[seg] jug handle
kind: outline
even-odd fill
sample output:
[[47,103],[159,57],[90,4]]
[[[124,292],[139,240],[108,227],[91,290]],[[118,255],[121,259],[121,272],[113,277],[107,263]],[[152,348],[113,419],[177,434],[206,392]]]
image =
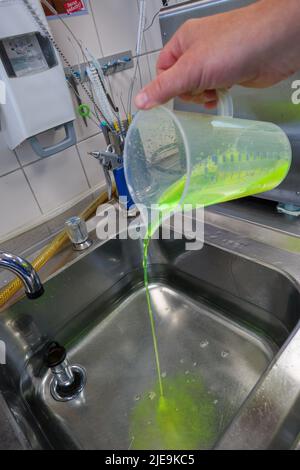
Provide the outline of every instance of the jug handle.
[[233,117],[234,113],[233,106],[233,102],[232,97],[229,91],[224,89],[220,90],[217,90],[218,100],[217,114],[220,116],[229,117]]

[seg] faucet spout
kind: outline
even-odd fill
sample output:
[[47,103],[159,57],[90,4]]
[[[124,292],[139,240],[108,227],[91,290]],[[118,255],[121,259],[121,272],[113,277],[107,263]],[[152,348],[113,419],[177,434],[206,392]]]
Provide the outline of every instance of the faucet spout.
[[24,285],[26,294],[29,299],[35,299],[40,297],[44,293],[44,289],[40,279],[37,273],[29,262],[25,259],[13,254],[9,253],[5,253],[0,251],[0,267],[8,270],[12,272],[20,278]]

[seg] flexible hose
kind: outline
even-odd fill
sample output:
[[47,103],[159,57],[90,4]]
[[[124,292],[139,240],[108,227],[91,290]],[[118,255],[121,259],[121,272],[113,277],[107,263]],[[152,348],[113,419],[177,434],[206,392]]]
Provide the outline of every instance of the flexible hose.
[[[64,230],[56,236],[41,252],[34,260],[31,264],[36,271],[40,271],[43,266],[59,252],[59,251],[69,240],[68,236],[65,230]],[[0,292],[0,310],[23,286],[22,282],[19,278],[15,278],[4,288]],[[98,207],[108,201],[108,197],[107,192],[103,192],[100,196],[87,207],[79,216],[84,220],[88,220],[96,211]],[[113,189],[113,195],[115,192],[115,186]]]

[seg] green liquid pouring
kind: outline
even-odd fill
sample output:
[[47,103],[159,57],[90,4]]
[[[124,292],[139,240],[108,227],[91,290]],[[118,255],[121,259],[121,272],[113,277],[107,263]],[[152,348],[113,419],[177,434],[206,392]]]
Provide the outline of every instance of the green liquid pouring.
[[148,250],[151,237],[148,233],[144,241],[143,258],[144,283],[146,293],[147,305],[150,322],[153,342],[155,357],[156,366],[159,386],[160,395],[162,398],[164,394],[161,374],[161,370],[159,354],[158,349],[157,339],[154,316],[152,308],[149,288],[148,275]]
[[[143,259],[144,282],[153,342],[157,374],[157,383],[152,392],[146,394],[136,406],[133,412],[131,421],[132,449],[167,449],[171,450],[208,448],[212,445],[217,433],[217,414],[212,397],[205,389],[204,385],[199,377],[190,377],[187,381],[185,374],[162,380],[160,361],[154,316],[149,288],[148,269],[148,251],[151,237],[160,224],[158,219],[154,224],[150,222],[144,242]],[[272,189],[284,178],[288,171],[290,163],[284,158],[264,160],[253,165],[253,158],[249,160],[246,154],[241,156],[231,151],[218,157],[218,163],[212,157],[207,160],[205,165],[200,164],[193,169],[188,190],[184,202],[194,206],[201,205],[206,206],[266,191]],[[161,214],[166,215],[177,207],[182,197],[187,177],[183,177],[168,188],[160,199],[159,204]]]
[[132,438],[131,448],[139,450],[160,450],[203,449],[211,447],[215,439],[216,434],[217,412],[213,400],[213,396],[207,392],[200,377],[195,375],[180,374],[170,378],[162,378],[154,314],[152,307],[149,287],[148,268],[148,251],[151,237],[159,225],[159,218],[154,223],[150,224],[144,241],[143,260],[144,281],[148,311],[151,329],[157,374],[157,382],[152,390],[144,395],[134,408],[131,418],[130,434]]

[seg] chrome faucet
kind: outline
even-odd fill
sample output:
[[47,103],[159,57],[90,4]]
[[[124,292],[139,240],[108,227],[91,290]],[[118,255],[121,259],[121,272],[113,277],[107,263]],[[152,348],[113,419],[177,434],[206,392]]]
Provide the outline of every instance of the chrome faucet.
[[25,288],[25,293],[29,299],[35,299],[39,297],[44,293],[44,289],[42,284],[38,275],[30,263],[26,260],[16,255],[10,253],[0,252],[0,267],[8,270],[18,276],[23,283]]

